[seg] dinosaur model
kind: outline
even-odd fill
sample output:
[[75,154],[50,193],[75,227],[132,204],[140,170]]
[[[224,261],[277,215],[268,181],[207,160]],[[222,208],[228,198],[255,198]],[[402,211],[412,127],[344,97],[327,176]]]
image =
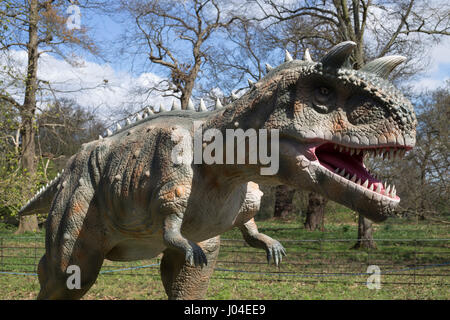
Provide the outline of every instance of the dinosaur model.
[[[364,159],[368,156],[401,157],[415,145],[416,118],[412,104],[386,79],[391,71],[406,58],[399,56],[389,56],[373,60],[358,70],[348,69],[348,59],[355,46],[354,42],[348,41],[335,45],[319,62],[314,62],[306,51],[303,60],[294,60],[286,51],[285,62],[276,68],[267,65],[267,75],[256,83],[249,81],[250,87],[245,94],[223,107],[217,102],[215,110],[205,112],[206,108],[202,102],[198,110],[161,110],[156,115],[149,109],[145,118],[108,132],[108,136],[86,144],[69,160],[64,172],[36,195],[21,211],[22,215],[49,211],[46,223],[46,251],[38,266],[40,286],[39,299],[81,298],[95,281],[104,259],[127,261],[152,258],[162,253],[161,276],[166,291],[170,299],[191,299],[204,297],[218,255],[220,234],[234,227],[239,227],[248,243],[263,248],[279,263],[285,251],[278,242],[259,233],[252,218],[258,210],[262,194],[257,184],[276,185],[282,184],[319,193],[362,214],[369,219],[379,222],[394,214],[400,199],[396,194],[395,186],[385,185],[366,170]],[[267,130],[269,136],[279,136],[275,141],[278,151],[278,170],[273,174],[262,174],[263,162],[215,163],[173,162],[173,151],[188,134],[188,142],[195,139],[195,122],[203,132],[212,129],[224,133],[228,130]],[[81,269],[81,288],[69,290],[66,285],[67,267],[75,264]],[[188,156],[194,154],[189,142],[183,152]],[[212,142],[205,138],[201,148],[207,148]],[[223,155],[232,151],[224,142]]]

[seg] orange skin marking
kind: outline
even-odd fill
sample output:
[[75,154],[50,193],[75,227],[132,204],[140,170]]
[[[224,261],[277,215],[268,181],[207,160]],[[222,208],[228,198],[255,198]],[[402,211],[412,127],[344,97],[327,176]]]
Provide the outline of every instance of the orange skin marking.
[[343,122],[343,119],[339,117],[333,124],[333,131],[335,132],[344,131],[347,127],[347,126],[344,120]]
[[83,206],[79,204],[76,202],[75,202],[71,211],[71,213],[76,214],[84,213]]
[[185,188],[182,186],[178,186],[177,188],[176,186],[175,193],[177,197],[181,197],[184,196],[185,192]]

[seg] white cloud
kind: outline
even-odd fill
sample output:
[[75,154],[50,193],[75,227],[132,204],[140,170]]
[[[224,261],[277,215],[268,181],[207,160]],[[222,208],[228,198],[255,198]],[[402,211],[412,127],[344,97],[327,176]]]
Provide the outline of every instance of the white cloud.
[[430,68],[427,73],[439,72],[439,66],[443,64],[450,64],[450,42],[446,39],[444,39],[448,41],[443,41],[432,49],[430,55],[431,55],[432,63],[430,66]]
[[[139,88],[152,88],[164,79],[153,73],[143,73],[135,77],[129,73],[114,70],[109,64],[101,64],[89,61],[80,60],[75,67],[66,61],[47,54],[42,54],[38,67],[38,79],[49,82],[57,98],[69,98],[74,100],[80,105],[87,108],[98,109],[101,117],[108,118],[126,108],[131,108],[136,111],[148,105],[155,106],[157,110],[162,103],[166,108],[172,105],[172,97],[162,97],[160,92],[144,93],[135,92]],[[27,56],[25,51],[10,51],[9,62],[14,61],[11,65],[15,67],[15,73],[24,75]],[[23,101],[23,88],[20,83],[14,86],[8,85],[7,91],[20,101]],[[49,92],[44,90],[45,94],[39,97],[41,104],[53,96]],[[9,80],[5,74],[0,74],[1,80]],[[6,57],[0,60],[0,65],[6,64]],[[44,83],[43,87],[47,87]]]
[[418,79],[411,82],[413,88],[419,92],[426,90],[434,90],[438,88],[443,86],[446,81],[450,79],[450,41],[443,41],[432,49],[431,49],[430,53],[430,57],[431,63],[427,71],[419,75]]

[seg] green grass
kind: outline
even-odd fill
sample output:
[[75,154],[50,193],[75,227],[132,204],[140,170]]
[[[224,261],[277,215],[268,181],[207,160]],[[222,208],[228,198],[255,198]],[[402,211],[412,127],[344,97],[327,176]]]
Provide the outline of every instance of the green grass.
[[[391,241],[377,241],[377,250],[351,250],[357,235],[357,226],[353,217],[347,215],[335,220],[327,219],[324,231],[306,232],[299,221],[257,221],[260,231],[279,240],[286,248],[288,255],[283,261],[279,270],[274,265],[267,265],[264,252],[244,245],[239,230],[232,230],[223,235],[219,260],[205,299],[428,299],[449,299],[449,266],[421,269],[423,265],[448,263],[450,259],[450,241],[425,241],[419,239],[450,239],[449,225],[426,222],[417,222],[406,220],[389,220],[385,223],[375,226],[375,238]],[[101,274],[94,285],[84,298],[89,299],[167,299],[160,279],[158,266],[146,268]],[[3,239],[0,268],[17,272],[35,272],[35,265],[44,251],[43,232],[19,236],[13,234],[13,230],[0,226],[0,235]],[[36,276],[12,275],[0,274],[0,299],[34,299],[40,288]],[[369,264],[378,264],[383,272],[415,268],[419,269],[383,274],[381,278],[381,290],[371,290],[365,286],[368,275],[344,275],[365,273]],[[158,259],[128,263],[105,261],[103,270],[116,269],[133,266],[142,266],[157,263]],[[331,239],[340,239],[343,241],[328,241]],[[418,239],[409,242],[405,239]],[[221,268],[234,271],[221,271]],[[312,239],[317,241],[298,241]]]

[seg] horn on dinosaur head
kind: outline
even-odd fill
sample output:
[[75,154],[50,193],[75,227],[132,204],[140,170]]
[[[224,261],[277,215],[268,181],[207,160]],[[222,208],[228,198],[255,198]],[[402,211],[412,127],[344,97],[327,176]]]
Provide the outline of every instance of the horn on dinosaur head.
[[303,59],[304,61],[309,62],[313,62],[312,57],[311,59],[310,53],[308,48],[306,48],[304,52]]
[[382,78],[387,78],[394,68],[405,61],[406,57],[398,55],[393,55],[391,56],[387,56],[376,59],[370,62],[365,65],[360,69],[361,71],[373,73],[377,75]]
[[220,100],[217,96],[214,109],[216,110],[219,109],[223,108],[223,106],[220,101]]
[[199,107],[197,111],[200,112],[204,112],[209,110],[207,109],[203,99],[200,99],[200,103]]
[[192,98],[189,98],[187,108],[185,109],[190,110],[195,110],[194,104],[193,103],[191,99]]
[[290,53],[286,50],[285,51],[285,62],[293,61],[293,59]]
[[349,57],[353,50],[356,46],[356,43],[352,41],[346,41],[338,44],[331,48],[325,56],[320,61],[325,68],[334,68],[336,69],[342,67],[345,62]]

